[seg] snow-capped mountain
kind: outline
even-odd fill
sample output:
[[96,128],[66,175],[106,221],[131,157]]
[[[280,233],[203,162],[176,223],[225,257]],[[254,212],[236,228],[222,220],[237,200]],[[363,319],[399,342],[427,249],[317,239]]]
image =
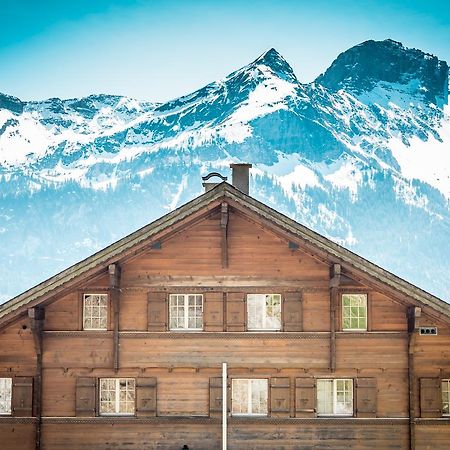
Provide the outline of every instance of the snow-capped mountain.
[[310,84],[300,84],[291,67],[275,49],[269,50],[252,63],[195,92],[163,104],[144,102],[113,95],[94,95],[79,99],[26,102],[0,93],[0,238],[1,296],[5,300],[201,193],[200,176],[214,169],[226,174],[230,161],[253,162],[251,194],[297,220],[418,285],[450,301],[450,110],[448,106],[448,64],[419,50],[406,48],[393,40],[364,42],[339,55],[327,71]]

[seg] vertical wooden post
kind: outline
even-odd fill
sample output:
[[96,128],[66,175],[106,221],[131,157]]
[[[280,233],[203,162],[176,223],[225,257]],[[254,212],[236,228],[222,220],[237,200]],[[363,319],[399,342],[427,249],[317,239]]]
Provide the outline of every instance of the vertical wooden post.
[[228,224],[229,218],[228,209],[228,205],[225,201],[221,205],[221,219],[220,223],[221,229],[221,239],[222,261],[222,268],[228,268],[228,244],[227,240],[228,236]]
[[42,446],[41,432],[42,430],[42,385],[43,363],[43,330],[45,315],[45,311],[42,307],[28,308],[28,316],[30,320],[30,325],[33,337],[36,356],[36,373],[33,392],[34,400],[34,414],[37,420],[35,434],[35,450],[41,450]]
[[330,290],[330,357],[329,366],[331,371],[334,372],[336,369],[336,311],[338,303],[338,298],[339,294],[338,290],[340,283],[341,272],[341,268],[340,264],[333,264],[330,271],[330,280],[329,284]]
[[414,354],[415,342],[421,314],[421,308],[412,306],[410,306],[407,311],[408,331],[408,385],[409,397],[408,401],[409,407],[409,446],[410,450],[415,450],[415,422],[416,412],[415,389],[414,362]]
[[121,272],[119,264],[110,264],[108,268],[109,278],[109,287],[111,299],[112,307],[113,305],[114,317],[113,342],[113,367],[116,373],[119,368],[119,321],[120,303],[119,299],[120,295],[120,280]]

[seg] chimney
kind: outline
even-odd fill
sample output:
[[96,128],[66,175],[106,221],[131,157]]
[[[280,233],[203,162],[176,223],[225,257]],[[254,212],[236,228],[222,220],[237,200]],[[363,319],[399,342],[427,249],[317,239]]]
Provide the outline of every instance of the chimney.
[[[205,190],[205,192],[207,192],[212,189],[216,186],[227,180],[227,177],[221,175],[220,173],[216,172],[212,172],[207,175],[203,177],[202,178],[203,182],[202,184]],[[223,181],[217,182],[208,182],[206,181],[213,177],[216,177],[221,179]]]
[[249,170],[252,166],[252,164],[242,163],[238,163],[236,164],[230,164],[230,168],[232,169],[232,185],[244,193],[249,195]]

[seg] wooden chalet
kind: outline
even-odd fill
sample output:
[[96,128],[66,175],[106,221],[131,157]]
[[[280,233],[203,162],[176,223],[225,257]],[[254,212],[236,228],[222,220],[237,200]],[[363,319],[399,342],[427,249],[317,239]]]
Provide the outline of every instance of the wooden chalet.
[[210,184],[201,196],[0,306],[0,449],[5,450],[37,450],[262,449],[417,449],[450,450],[450,305],[403,280],[248,196],[248,165],[233,165],[233,183]]

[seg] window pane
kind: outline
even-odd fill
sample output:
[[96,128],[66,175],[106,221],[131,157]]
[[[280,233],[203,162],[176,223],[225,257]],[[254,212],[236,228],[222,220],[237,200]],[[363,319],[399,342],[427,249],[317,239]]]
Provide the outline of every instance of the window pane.
[[449,415],[450,413],[450,380],[442,380],[442,410],[444,415]]
[[264,296],[259,294],[249,294],[247,297],[247,303],[248,329],[263,329],[264,307]]
[[249,330],[277,330],[281,329],[281,294],[247,294],[247,325]]
[[251,387],[251,392],[252,398],[251,405],[252,409],[251,414],[267,414],[267,409],[268,387],[268,379],[250,379]]
[[232,379],[232,414],[249,414],[248,405],[248,380],[244,379]]
[[344,380],[337,379],[339,380],[334,380],[335,382],[336,396],[334,412],[337,415],[353,415],[353,381],[348,379]]
[[100,379],[100,414],[111,414],[115,413],[116,406],[116,398],[115,379]]
[[0,378],[0,414],[11,414],[11,410],[12,388],[12,378]]
[[107,330],[108,306],[108,294],[85,294],[83,298],[83,329],[103,330]]
[[318,415],[333,415],[333,380],[317,380],[317,411]]
[[203,296],[200,294],[170,294],[170,306],[169,310],[170,320],[169,319],[170,329],[203,329]]
[[367,330],[367,294],[342,294],[342,324],[343,330]]
[[100,379],[100,414],[134,414],[135,408],[135,380],[128,378],[112,378],[108,379]]

